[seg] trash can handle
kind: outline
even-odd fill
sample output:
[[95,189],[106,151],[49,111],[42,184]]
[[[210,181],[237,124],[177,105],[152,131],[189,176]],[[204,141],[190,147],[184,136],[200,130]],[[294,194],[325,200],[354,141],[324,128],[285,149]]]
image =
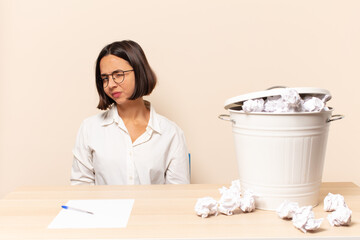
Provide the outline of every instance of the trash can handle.
[[234,125],[236,123],[235,120],[231,119],[229,114],[221,114],[217,117],[220,119],[226,121],[231,121]]
[[265,90],[269,90],[277,88],[289,88],[286,86],[273,86],[268,88]]
[[346,116],[339,114],[335,114],[337,115],[332,115],[329,119],[328,118],[326,122],[329,122],[339,120],[344,118]]

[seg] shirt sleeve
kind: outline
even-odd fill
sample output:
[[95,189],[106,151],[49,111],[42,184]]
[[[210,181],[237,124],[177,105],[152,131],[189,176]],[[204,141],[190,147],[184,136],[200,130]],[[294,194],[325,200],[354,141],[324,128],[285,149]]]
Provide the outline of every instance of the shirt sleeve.
[[180,130],[173,143],[171,143],[177,145],[173,148],[175,149],[174,153],[170,156],[170,162],[168,167],[166,171],[165,182],[167,184],[189,184],[190,182],[189,163],[189,155],[186,144],[185,137],[182,131]]
[[75,145],[73,149],[73,162],[71,172],[71,177],[70,179],[71,185],[95,185],[95,175],[93,165],[91,148],[89,147],[88,140],[89,140],[87,131],[86,126],[85,120],[81,125],[77,135],[76,141]]

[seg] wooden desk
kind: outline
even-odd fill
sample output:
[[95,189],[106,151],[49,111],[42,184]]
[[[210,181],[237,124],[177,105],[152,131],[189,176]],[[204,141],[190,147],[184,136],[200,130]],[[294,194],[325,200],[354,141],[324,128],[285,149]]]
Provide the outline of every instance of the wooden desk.
[[[326,218],[318,231],[304,234],[293,226],[291,221],[282,220],[272,211],[257,210],[251,213],[242,213],[231,216],[221,215],[204,219],[195,215],[194,208],[197,198],[211,196],[217,200],[221,197],[218,188],[225,185],[203,184],[178,185],[116,186],[52,186],[22,187],[7,195],[4,199],[0,200],[0,239],[123,239],[145,238],[158,239],[222,239],[226,238],[235,239],[303,238],[312,239],[360,239],[360,188],[352,183],[323,183],[321,189],[321,197],[322,201],[329,192],[342,194],[353,212],[351,225],[347,227],[331,227]],[[135,199],[133,209],[126,229],[47,229],[48,225],[60,211],[60,206],[71,199],[114,199],[131,198]],[[314,208],[316,218],[327,217],[328,213],[323,211],[323,203]]]

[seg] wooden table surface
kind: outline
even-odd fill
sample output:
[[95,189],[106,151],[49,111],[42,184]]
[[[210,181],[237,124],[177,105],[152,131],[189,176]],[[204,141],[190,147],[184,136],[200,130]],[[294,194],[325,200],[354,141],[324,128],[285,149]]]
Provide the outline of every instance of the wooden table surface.
[[[219,215],[203,219],[195,214],[194,207],[198,198],[210,196],[217,200],[221,199],[218,188],[231,185],[209,184],[167,185],[108,186],[44,186],[22,187],[4,197],[0,202],[0,239],[135,239],[245,239],[288,239],[292,238],[299,239],[360,239],[360,188],[352,183],[323,183],[321,189],[321,203],[314,210],[316,218],[325,218],[320,229],[314,232],[303,233],[292,225],[291,221],[281,219],[272,211],[257,210],[251,213],[242,213],[238,212],[232,216]],[[47,227],[60,211],[60,206],[73,199],[136,199],[126,228],[102,229],[48,229]],[[329,192],[343,195],[349,207],[353,212],[351,225],[346,227],[331,227],[326,218],[329,213],[323,211],[323,199]]]

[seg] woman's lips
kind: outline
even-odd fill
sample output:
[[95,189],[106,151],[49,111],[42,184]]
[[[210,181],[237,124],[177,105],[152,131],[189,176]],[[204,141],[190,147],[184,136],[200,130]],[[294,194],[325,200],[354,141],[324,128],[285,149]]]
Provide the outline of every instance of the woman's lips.
[[121,94],[121,92],[115,92],[111,94],[113,98],[119,98]]

